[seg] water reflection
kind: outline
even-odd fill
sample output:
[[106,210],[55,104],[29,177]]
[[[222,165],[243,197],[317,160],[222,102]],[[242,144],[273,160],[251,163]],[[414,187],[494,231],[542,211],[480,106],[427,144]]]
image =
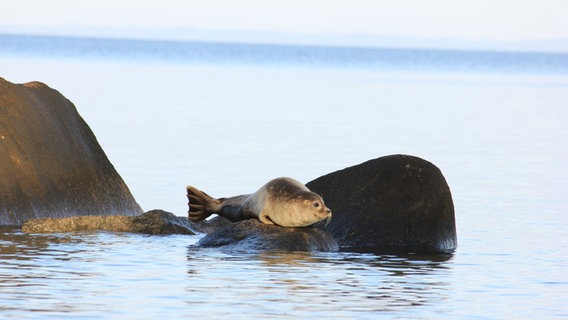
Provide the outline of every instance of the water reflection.
[[[231,309],[246,311],[255,301],[259,304],[255,308],[264,308],[266,312],[278,314],[292,310],[303,312],[305,317],[333,311],[336,318],[348,318],[360,313],[394,311],[401,311],[412,308],[440,303],[448,299],[447,292],[448,282],[440,279],[447,279],[452,270],[451,255],[443,255],[421,256],[417,255],[395,256],[349,253],[265,252],[247,255],[223,252],[217,249],[195,250],[191,248],[188,254],[188,274],[191,280],[187,290],[189,297],[200,294],[201,299],[187,301],[190,305],[211,304],[220,299],[231,305]],[[240,303],[245,296],[248,302],[244,305]],[[274,302],[269,308],[266,304],[267,300]],[[210,268],[203,268],[203,264],[208,264]],[[204,298],[203,292],[207,292],[208,298]]]
[[22,315],[32,311],[39,317],[47,315],[55,317],[70,314],[77,316],[93,316],[107,311],[117,315],[141,316],[170,314],[173,318],[185,309],[196,315],[206,314],[211,318],[249,318],[254,315],[306,318],[333,315],[335,319],[369,317],[377,312],[393,314],[435,306],[447,300],[453,265],[451,256],[381,255],[346,252],[326,253],[284,252],[226,252],[216,249],[197,249],[188,245],[199,237],[183,236],[151,237],[131,234],[107,233],[24,234],[18,230],[0,233],[0,298],[3,302],[2,311],[14,315]]
[[83,240],[75,236],[59,234],[32,235],[21,232],[17,229],[0,228],[0,259],[29,260],[33,259],[38,255],[48,255],[53,253],[48,248],[53,245],[66,243],[71,244],[77,244],[82,242]]
[[81,304],[73,303],[74,299],[82,298],[81,292],[76,290],[70,285],[73,281],[94,278],[97,274],[86,268],[81,268],[74,265],[71,260],[84,252],[86,239],[77,234],[32,235],[23,233],[16,229],[2,228],[0,232],[0,296],[4,306],[0,308],[3,312],[14,311],[30,311],[38,313],[47,313],[55,316],[59,313],[63,314],[91,307],[89,303]]

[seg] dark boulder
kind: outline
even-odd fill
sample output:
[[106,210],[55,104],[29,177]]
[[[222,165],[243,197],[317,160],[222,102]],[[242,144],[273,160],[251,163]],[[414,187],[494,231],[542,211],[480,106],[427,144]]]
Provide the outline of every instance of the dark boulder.
[[20,225],[26,220],[45,217],[63,217],[89,215],[136,215],[144,213],[132,196],[129,190],[99,145],[92,131],[78,113],[74,105],[57,91],[44,84],[37,82],[22,84],[14,84],[0,78],[0,225]]
[[247,252],[253,250],[296,251],[338,251],[338,244],[331,234],[324,230],[317,228],[288,228],[264,224],[255,218],[225,225],[212,233],[207,235],[195,244],[195,247],[210,247],[221,248],[226,250]]
[[430,162],[413,156],[403,155],[392,155],[376,159],[323,176],[308,183],[306,187],[322,196],[326,204],[333,212],[332,220],[325,230],[331,232],[343,250],[383,253],[450,253],[456,249],[457,243],[453,202],[450,190],[440,170]]

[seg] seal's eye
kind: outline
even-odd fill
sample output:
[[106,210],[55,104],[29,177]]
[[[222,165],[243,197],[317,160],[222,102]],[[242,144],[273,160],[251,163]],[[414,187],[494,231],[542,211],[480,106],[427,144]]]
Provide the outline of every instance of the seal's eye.
[[314,202],[313,205],[313,207],[317,208],[321,205],[317,202]]

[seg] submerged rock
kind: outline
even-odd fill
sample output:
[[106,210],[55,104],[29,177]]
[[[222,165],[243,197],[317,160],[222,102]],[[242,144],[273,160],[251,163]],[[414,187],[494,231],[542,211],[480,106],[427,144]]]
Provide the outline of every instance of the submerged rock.
[[64,217],[90,215],[137,215],[143,212],[132,196],[128,188],[106,156],[89,127],[78,113],[74,105],[57,91],[40,82],[32,82],[24,84],[14,84],[0,78],[0,225],[21,225],[26,220],[45,217]]
[[187,234],[191,235],[195,234],[190,223],[187,219],[175,216],[174,214],[161,210],[153,210],[138,216],[79,216],[63,218],[51,218],[33,219],[25,222],[22,227],[22,231],[28,233],[57,233],[83,231],[102,231],[125,232],[139,233],[156,235],[177,234]]
[[335,238],[343,250],[364,251],[380,253],[451,253],[457,248],[454,208],[450,190],[440,170],[430,162],[413,156],[403,155],[392,155],[379,158],[323,176],[310,182],[306,186],[323,197],[326,204],[333,211],[333,218],[326,228]]
[[264,224],[256,219],[249,219],[226,225],[207,235],[195,244],[195,247],[215,247],[237,251],[265,250],[288,251],[337,251],[339,248],[336,241],[330,233],[322,229],[306,227],[302,228],[290,228],[273,225]]

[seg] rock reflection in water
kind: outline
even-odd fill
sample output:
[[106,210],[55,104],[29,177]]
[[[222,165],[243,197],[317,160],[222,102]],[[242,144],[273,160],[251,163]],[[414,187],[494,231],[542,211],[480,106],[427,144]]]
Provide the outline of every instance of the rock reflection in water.
[[448,298],[448,281],[452,281],[453,263],[450,256],[390,256],[345,252],[320,253],[260,251],[254,252],[232,252],[211,248],[196,248],[192,246],[200,237],[183,235],[155,236],[111,232],[43,234],[25,234],[17,230],[0,230],[0,309],[3,316],[21,318],[103,317],[108,318],[191,318],[205,316],[210,319],[230,318],[234,319],[267,318],[308,318],[331,316],[336,319],[371,318],[378,312],[389,316],[406,315],[410,312],[421,314],[430,310],[446,310],[444,301]]
[[[205,308],[218,306],[221,310],[226,309],[244,313],[261,310],[263,314],[288,314],[293,311],[308,316],[329,314],[332,309],[335,318],[348,318],[358,314],[369,314],[369,312],[403,311],[411,307],[438,303],[447,299],[447,282],[443,281],[451,272],[451,255],[420,256],[416,255],[398,256],[379,256],[371,254],[343,253],[266,252],[254,254],[232,254],[213,249],[196,250],[191,247],[188,257],[190,280],[187,287],[188,296],[194,298],[187,301],[191,306]],[[203,268],[204,263],[210,267]]]
[[89,238],[74,234],[32,235],[3,228],[0,232],[0,297],[5,304],[0,310],[4,312],[13,311],[43,313],[51,314],[55,316],[59,313],[64,314],[90,308],[95,311],[95,306],[86,301],[83,305],[75,303],[76,299],[82,299],[83,293],[70,284],[77,281],[87,281],[98,274],[71,261],[85,251],[85,243],[89,243]]

